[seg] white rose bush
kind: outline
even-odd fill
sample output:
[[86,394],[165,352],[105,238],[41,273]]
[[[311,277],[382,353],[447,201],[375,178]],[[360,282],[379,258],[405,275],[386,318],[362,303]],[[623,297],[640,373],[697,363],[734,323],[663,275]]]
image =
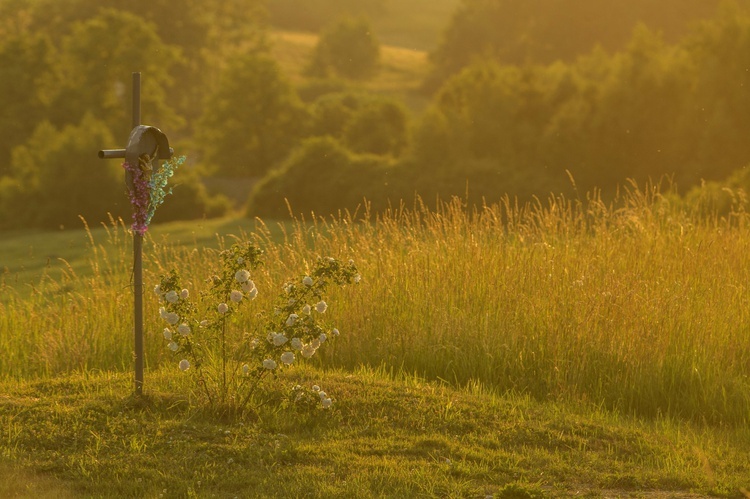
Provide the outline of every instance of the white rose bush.
[[[345,286],[359,281],[360,276],[353,262],[343,263],[333,258],[318,258],[309,272],[284,283],[271,312],[257,311],[241,314],[242,307],[251,307],[259,292],[253,280],[253,273],[262,263],[262,250],[249,243],[238,243],[220,253],[221,270],[207,280],[208,289],[198,294],[183,286],[180,274],[175,270],[164,276],[154,290],[160,301],[159,313],[164,325],[163,335],[166,345],[175,357],[176,370],[183,375],[194,377],[197,387],[195,392],[212,409],[243,413],[265,403],[262,389],[279,380],[278,373],[314,357],[319,349],[339,335],[339,331],[326,321],[327,302],[326,293],[330,286]],[[324,396],[302,397],[303,391],[292,389],[291,403],[330,409],[335,401],[322,391]]]

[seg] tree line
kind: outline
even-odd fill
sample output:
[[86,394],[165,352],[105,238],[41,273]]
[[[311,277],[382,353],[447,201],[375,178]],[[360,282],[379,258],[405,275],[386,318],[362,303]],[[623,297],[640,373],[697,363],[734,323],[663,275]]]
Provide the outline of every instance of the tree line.
[[[345,207],[352,210],[368,198],[371,209],[383,209],[419,195],[427,199],[457,195],[479,203],[497,201],[507,194],[524,201],[553,192],[580,193],[597,187],[607,196],[631,179],[641,183],[669,178],[682,195],[696,197],[701,185],[709,185],[720,198],[723,186],[748,189],[743,172],[750,159],[750,142],[744,139],[750,132],[750,80],[750,14],[737,3],[725,3],[710,17],[685,27],[684,33],[671,43],[662,32],[637,22],[620,50],[607,51],[599,44],[566,59],[508,64],[501,53],[483,48],[446,77],[433,94],[427,111],[415,117],[392,101],[393,111],[377,115],[373,98],[343,93],[327,94],[309,107],[315,124],[329,120],[322,116],[337,116],[341,126],[328,130],[314,128],[288,158],[257,185],[251,196],[247,213],[266,216],[284,216],[288,211],[284,198],[300,213],[325,213]],[[353,143],[350,135],[359,128],[371,136],[385,136],[400,146],[378,150]],[[520,5],[513,2],[464,2],[468,5]]]
[[[180,173],[176,195],[158,216],[162,220],[224,214],[229,201],[208,193],[200,177],[257,178],[247,200],[248,215],[287,216],[287,198],[295,212],[324,214],[357,207],[366,198],[376,210],[412,198],[459,195],[492,202],[507,194],[525,199],[571,188],[570,175],[580,189],[613,190],[628,177],[640,180],[670,175],[685,193],[703,181],[738,181],[738,173],[748,162],[750,50],[750,16],[743,4],[728,3],[704,16],[707,2],[680,3],[681,23],[665,15],[665,5],[621,0],[613,3],[613,11],[630,4],[627,38],[589,36],[576,48],[561,42],[594,15],[602,2],[567,0],[464,0],[445,31],[443,43],[431,54],[433,71],[423,85],[431,104],[417,115],[396,99],[362,91],[358,83],[378,71],[378,40],[366,18],[340,19],[326,25],[308,67],[309,80],[295,87],[267,50],[268,19],[283,13],[283,0],[240,0],[207,5],[196,0],[7,0],[0,2],[0,228],[76,226],[79,214],[94,222],[111,213],[125,218],[129,212],[121,167],[95,158],[96,149],[121,145],[129,132],[130,72],[144,72],[143,121],[166,130],[177,151],[187,151],[191,167]],[[353,2],[360,14],[387,8],[387,2]],[[622,19],[613,15],[609,32],[617,33]]]

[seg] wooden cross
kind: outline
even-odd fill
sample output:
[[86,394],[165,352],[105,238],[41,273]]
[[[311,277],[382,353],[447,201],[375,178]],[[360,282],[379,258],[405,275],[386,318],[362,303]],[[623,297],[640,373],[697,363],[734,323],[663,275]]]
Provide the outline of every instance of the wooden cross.
[[[138,166],[141,170],[150,172],[152,168],[152,162],[156,159],[170,159],[173,153],[164,134],[156,128],[140,124],[141,118],[141,74],[137,72],[132,74],[133,80],[132,109],[132,129],[126,149],[114,149],[100,150],[98,154],[101,159],[123,158],[132,166]],[[133,251],[134,255],[133,274],[134,314],[134,348],[135,370],[135,396],[141,396],[143,388],[144,353],[143,342],[143,288],[142,265],[142,247],[143,235],[137,231],[133,231]],[[133,193],[133,181],[131,172],[126,172],[126,182],[129,188]]]

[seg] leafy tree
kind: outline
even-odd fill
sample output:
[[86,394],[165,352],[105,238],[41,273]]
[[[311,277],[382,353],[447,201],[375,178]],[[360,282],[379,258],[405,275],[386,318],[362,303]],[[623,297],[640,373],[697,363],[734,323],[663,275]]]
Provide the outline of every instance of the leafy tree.
[[290,149],[305,132],[307,126],[308,114],[289,82],[282,74],[277,63],[269,57],[254,53],[247,53],[230,61],[214,93],[209,96],[205,113],[202,118],[197,136],[198,146],[204,154],[203,161],[221,175],[232,176],[261,176],[287,155]]
[[350,122],[357,111],[363,106],[365,98],[364,94],[353,92],[338,92],[325,95],[316,100],[311,107],[311,134],[315,136],[320,136],[329,135],[338,139],[343,138],[345,128]]
[[[133,50],[141,50],[150,64],[137,63],[124,68],[124,80],[133,71],[143,71],[144,83],[162,74],[153,74],[152,69],[165,74],[178,83],[169,87],[169,106],[185,119],[186,133],[191,133],[191,125],[201,113],[202,96],[215,79],[223,60],[233,55],[237,47],[260,47],[264,45],[262,0],[228,0],[220,2],[203,2],[199,0],[67,0],[63,2],[56,0],[6,0],[3,4],[16,3],[13,7],[8,6],[8,15],[18,17],[28,33],[43,32],[58,46],[81,24],[100,16],[103,12],[115,10],[135,18],[158,33],[160,42],[174,48],[179,47],[179,57],[150,45],[150,39],[137,43]],[[143,30],[137,29],[132,35],[139,36]],[[133,45],[127,38],[120,43]],[[116,60],[118,54],[112,53]],[[124,55],[124,49],[118,56]]]
[[312,136],[321,136],[328,135],[337,139],[353,152],[397,156],[405,149],[408,143],[408,112],[398,100],[381,97],[377,97],[361,92],[340,92],[326,95],[317,100],[311,108],[312,124],[310,131]]
[[533,67],[521,68],[510,66],[502,67],[490,60],[484,60],[466,69],[448,81],[434,99],[434,111],[444,116],[443,121],[449,128],[452,159],[467,157],[480,159],[493,158],[512,163],[534,150],[549,108],[545,100],[543,69]]
[[80,225],[79,216],[83,216],[90,224],[107,220],[107,212],[122,217],[127,211],[128,200],[125,195],[124,172],[116,163],[101,160],[93,153],[103,144],[112,143],[113,138],[106,125],[89,114],[84,117],[79,125],[68,125],[59,131],[48,122],[42,122],[26,143],[14,149],[11,168],[18,187],[12,192],[13,198],[5,202],[13,208],[4,214],[3,226],[69,227]]
[[[132,212],[126,192],[124,169],[118,161],[101,161],[94,152],[104,144],[111,144],[114,140],[105,123],[87,113],[78,125],[67,125],[59,129],[45,121],[38,126],[28,141],[13,150],[11,175],[0,180],[0,208],[4,208],[0,214],[0,228],[21,227],[34,227],[51,228],[80,226],[80,215],[92,224],[108,220],[108,213],[128,220]],[[210,197],[194,170],[180,170],[175,177],[175,194],[157,212],[155,221],[163,221],[218,216],[227,212],[229,202],[222,197]]]
[[308,68],[308,74],[312,76],[327,76],[331,72],[346,78],[361,79],[371,76],[376,70],[380,55],[380,46],[369,22],[364,18],[355,19],[351,18],[344,18],[330,26],[323,31],[313,53],[312,59]]
[[247,215],[280,218],[289,216],[288,200],[295,215],[314,213],[325,216],[344,209],[355,210],[365,202],[365,198],[377,201],[376,209],[385,207],[389,197],[398,202],[401,192],[390,185],[397,173],[392,163],[378,156],[353,154],[332,137],[316,137],[305,140],[280,167],[272,171],[256,184],[250,196]]
[[453,164],[452,158],[450,125],[446,116],[435,108],[431,107],[424,114],[415,128],[413,141],[411,150],[414,161],[424,169],[433,172],[440,170]]
[[405,107],[396,101],[388,99],[376,99],[367,103],[353,114],[343,130],[344,142],[353,152],[397,156],[406,148],[408,141],[408,116]]
[[598,164],[590,182],[600,186],[612,186],[630,177],[640,181],[666,174],[682,173],[691,145],[681,141],[679,128],[689,98],[688,87],[683,79],[690,72],[680,48],[667,46],[657,34],[640,25],[635,31],[626,49],[612,58],[610,78],[600,84],[600,92],[588,125],[592,152]]
[[78,122],[85,113],[89,113],[106,124],[118,136],[126,138],[130,130],[130,101],[131,73],[135,70],[146,73],[143,83],[142,100],[144,112],[144,121],[161,127],[175,127],[180,118],[168,107],[167,92],[173,83],[169,73],[180,53],[177,49],[162,42],[153,26],[134,15],[115,10],[105,10],[96,17],[76,23],[71,29],[71,33],[63,38],[61,50],[54,69],[46,82],[46,88],[50,98],[50,120],[57,125]]
[[750,159],[750,145],[747,138],[750,133],[750,96],[748,92],[750,84],[750,14],[739,9],[731,4],[726,4],[714,20],[703,22],[684,43],[693,71],[683,84],[689,85],[690,101],[686,107],[690,114],[683,120],[688,122],[689,129],[683,130],[686,142],[699,148],[694,150],[692,156],[698,178],[718,180],[728,176],[735,169],[745,167]]
[[48,39],[42,35],[13,35],[3,39],[0,44],[0,176],[9,173],[10,153],[13,147],[25,141],[45,114],[46,109],[40,87],[42,75],[49,71],[52,48]]
[[[664,32],[668,40],[675,41],[685,33],[692,22],[711,15],[723,0],[613,0],[604,2],[600,0],[463,0],[445,30],[440,45],[430,56],[435,69],[427,80],[427,88],[435,90],[452,74],[469,65],[477,58],[490,57],[504,64],[551,63],[557,60],[572,62],[579,56],[588,53],[598,44],[610,51],[620,50],[625,47],[635,26],[641,22],[651,29]],[[745,7],[750,5],[747,0],[737,0]]]

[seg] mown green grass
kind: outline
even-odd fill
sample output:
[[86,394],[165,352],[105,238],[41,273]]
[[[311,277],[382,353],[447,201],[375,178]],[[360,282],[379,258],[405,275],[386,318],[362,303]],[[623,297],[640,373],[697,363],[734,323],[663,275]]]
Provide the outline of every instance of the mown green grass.
[[524,396],[496,396],[476,386],[459,391],[441,384],[379,370],[327,371],[308,369],[289,371],[283,376],[285,383],[322,384],[337,400],[333,410],[298,413],[286,408],[261,411],[255,420],[218,419],[190,405],[183,378],[172,370],[148,371],[146,397],[138,402],[127,396],[132,382],[126,373],[79,373],[50,380],[0,384],[0,418],[3,430],[0,442],[0,495],[6,497],[172,497],[487,497],[619,496],[649,492],[675,498],[690,491],[734,497],[748,482],[750,467],[743,443],[747,443],[747,431],[698,430],[681,423],[639,421],[592,408],[555,404],[539,404]]

